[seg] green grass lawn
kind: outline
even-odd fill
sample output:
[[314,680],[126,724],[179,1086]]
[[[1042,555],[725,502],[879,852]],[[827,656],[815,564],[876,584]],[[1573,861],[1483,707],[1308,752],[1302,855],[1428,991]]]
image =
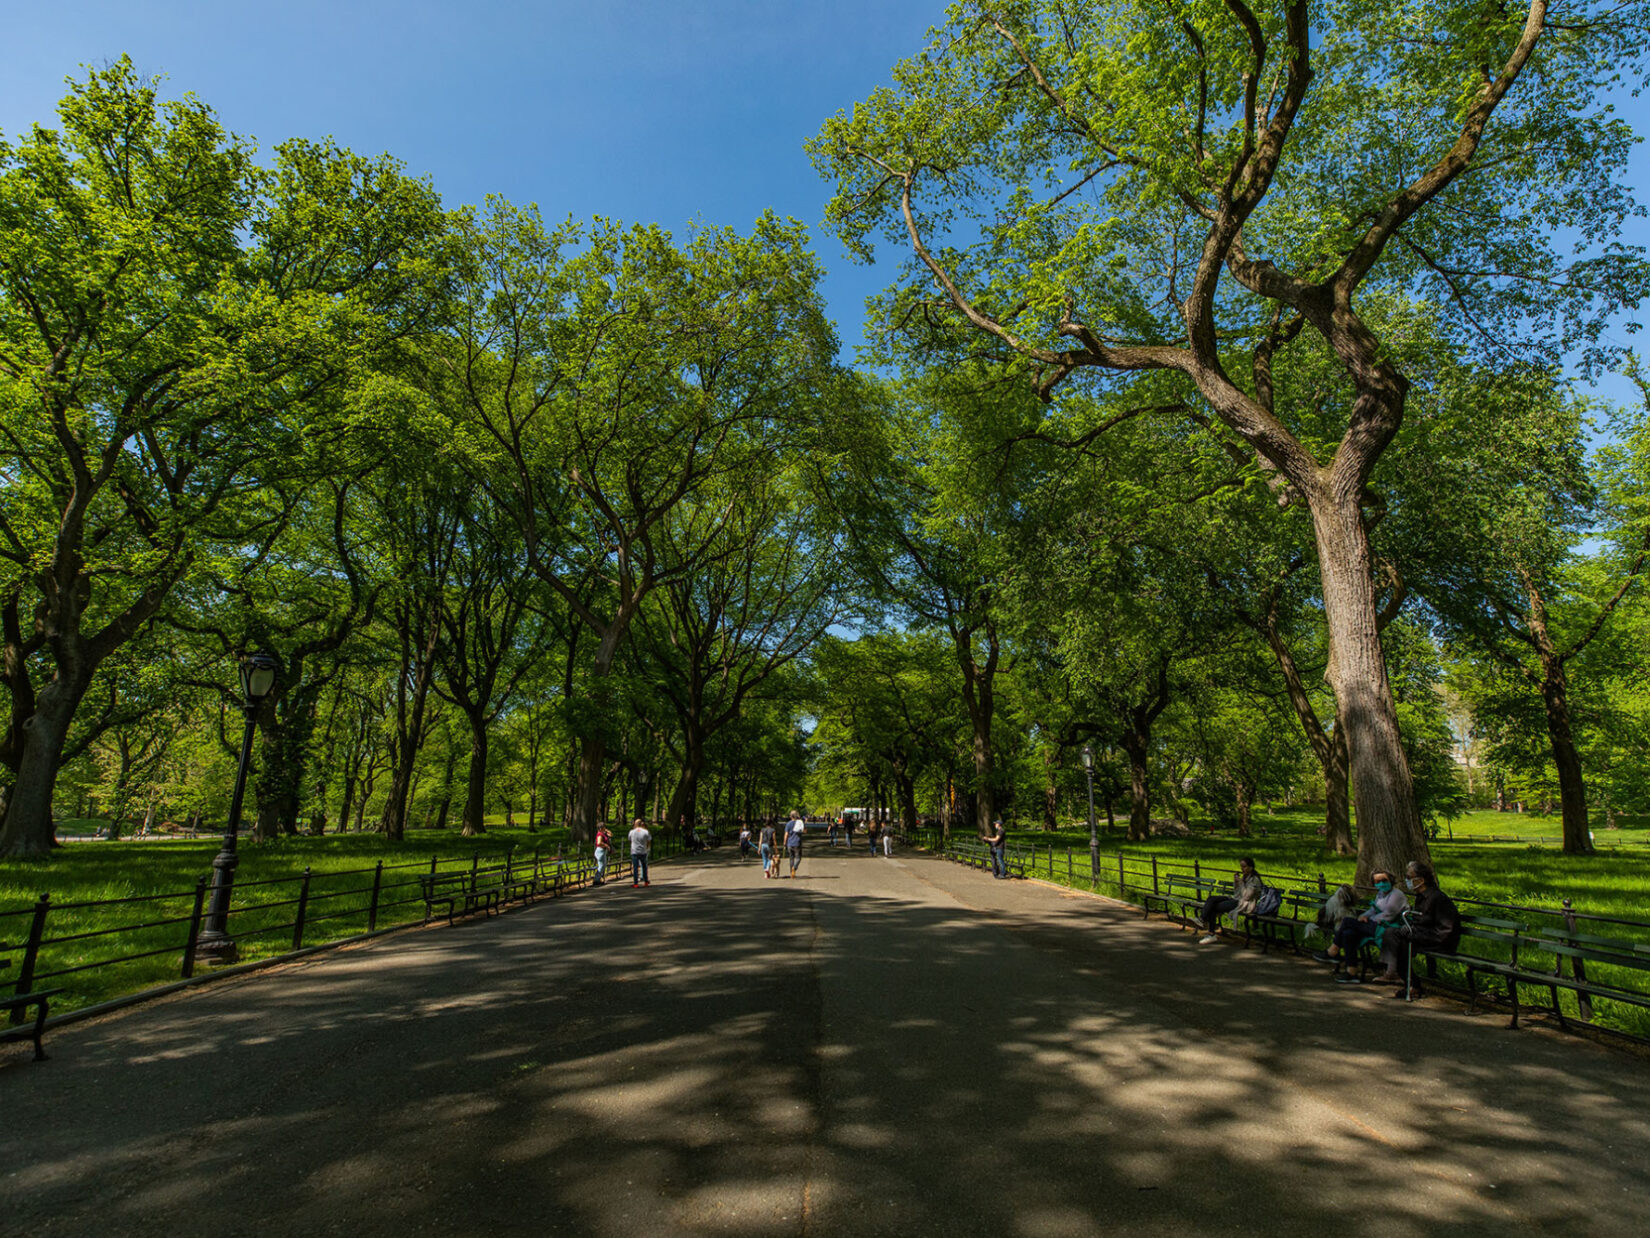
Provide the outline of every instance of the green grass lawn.
[[[56,971],[134,953],[145,957],[37,982],[69,989],[54,1006],[65,1011],[177,979],[197,882],[209,873],[220,843],[207,839],[94,841],[73,839],[46,860],[0,860],[0,957],[10,958],[15,978],[35,899],[49,893],[52,904],[39,970]],[[313,871],[304,944],[335,940],[364,932],[374,866],[384,862],[378,928],[423,918],[415,877],[435,860],[442,869],[499,859],[511,849],[517,861],[560,853],[566,832],[495,829],[469,840],[452,831],[414,831],[400,844],[371,833],[292,838],[242,846],[230,929],[248,960],[290,950],[298,877],[307,866]],[[1440,838],[1431,845],[1442,883],[1457,897],[1555,908],[1568,896],[1578,911],[1650,922],[1650,845],[1650,822],[1636,818],[1597,838],[1604,853],[1590,858],[1568,858],[1557,849],[1557,820],[1492,812],[1471,814],[1454,822],[1454,839]],[[1190,867],[1225,878],[1244,854],[1253,855],[1264,876],[1336,884],[1353,876],[1353,862],[1324,854],[1318,834],[1319,810],[1297,809],[1255,815],[1255,837],[1211,833],[1199,822],[1194,837],[1127,844],[1120,829],[1103,833],[1103,890],[1112,882],[1120,850],[1133,880],[1156,858],[1165,871]],[[1068,847],[1079,883],[1087,861],[1088,829],[1075,826],[1051,832],[1031,828],[1011,831],[1013,842],[1054,848],[1053,877],[1064,879]],[[165,899],[87,908],[72,904],[159,896]],[[1537,844],[1491,843],[1489,836],[1547,839]],[[122,927],[162,919],[172,922],[145,929]]]
[[[1650,845],[1650,818],[1624,818],[1618,831],[1595,831],[1600,854],[1590,857],[1567,857],[1558,848],[1561,833],[1559,819],[1495,812],[1474,812],[1455,820],[1451,837],[1434,839],[1430,847],[1442,886],[1457,897],[1558,908],[1569,897],[1577,911],[1650,922]],[[1198,864],[1223,877],[1236,869],[1238,856],[1252,855],[1263,875],[1315,881],[1321,873],[1330,886],[1352,879],[1355,862],[1326,854],[1316,831],[1322,820],[1321,808],[1256,813],[1253,837],[1241,838],[1232,832],[1212,833],[1194,818],[1192,838],[1156,838],[1144,843],[1128,843],[1121,829],[1102,831],[1102,853],[1160,857],[1160,864]],[[1087,824],[1050,832],[1035,828],[1010,831],[1012,842],[1056,846],[1057,870],[1064,870],[1064,848],[1072,847],[1080,861],[1087,858]],[[1491,836],[1544,839],[1539,843],[1489,842]]]
[[[1598,831],[1599,855],[1568,857],[1558,847],[1560,832],[1558,820],[1513,816],[1517,828],[1507,828],[1510,814],[1476,813],[1455,822],[1454,838],[1439,838],[1430,844],[1441,885],[1462,903],[1465,912],[1521,921],[1533,929],[1565,929],[1562,901],[1570,898],[1575,912],[1638,922],[1628,925],[1579,921],[1575,931],[1637,942],[1650,941],[1650,848],[1638,843],[1647,835],[1644,820],[1624,821],[1621,831]],[[1232,833],[1212,834],[1195,820],[1191,838],[1156,838],[1144,843],[1128,843],[1120,829],[1102,834],[1099,882],[1089,882],[1087,825],[1050,832],[1035,828],[1010,831],[1010,842],[1040,849],[1031,874],[1139,902],[1142,891],[1165,888],[1171,873],[1230,879],[1240,856],[1253,856],[1263,877],[1283,884],[1324,882],[1330,887],[1352,878],[1356,862],[1325,854],[1317,832],[1321,811],[1296,810],[1256,816],[1254,837],[1241,838]],[[1650,1039],[1650,1011],[1630,1004],[1599,999],[1592,1010],[1597,1023]],[[1594,966],[1588,975],[1643,992],[1643,972]],[[1527,967],[1550,968],[1556,961],[1537,947],[1520,958]],[[1466,900],[1543,909],[1502,912]],[[1566,992],[1560,998],[1568,1015],[1578,1014],[1575,994]],[[1490,842],[1491,837],[1543,838],[1537,843]]]
[[[208,876],[221,843],[204,839],[70,840],[49,858],[0,861],[0,955],[12,964],[0,973],[0,986],[17,978],[36,900],[47,893],[51,904],[34,987],[67,988],[53,1003],[54,1011],[70,1010],[178,979],[198,882]],[[510,851],[516,864],[530,863],[535,850],[547,858],[561,853],[565,830],[530,832],[500,828],[467,840],[456,831],[413,831],[399,844],[372,833],[287,838],[259,845],[242,841],[230,927],[244,962],[290,951],[302,872],[312,869],[303,944],[319,944],[365,932],[376,865],[382,862],[377,928],[423,919],[425,909],[416,880],[435,861],[443,872],[499,861]],[[107,900],[133,900],[95,907],[78,906]],[[87,969],[53,977],[44,974],[80,967]],[[104,965],[111,957],[147,956]]]

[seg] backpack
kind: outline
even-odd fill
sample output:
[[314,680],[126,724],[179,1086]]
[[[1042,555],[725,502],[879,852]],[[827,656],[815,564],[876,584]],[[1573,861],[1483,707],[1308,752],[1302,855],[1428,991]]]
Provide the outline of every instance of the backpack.
[[1258,916],[1275,916],[1281,907],[1282,897],[1282,892],[1275,887],[1265,886],[1256,902],[1252,914]]

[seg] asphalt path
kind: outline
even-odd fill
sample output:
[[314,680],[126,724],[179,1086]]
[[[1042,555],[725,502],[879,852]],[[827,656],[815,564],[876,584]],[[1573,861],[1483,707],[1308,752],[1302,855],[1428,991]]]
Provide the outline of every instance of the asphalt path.
[[1002,881],[913,852],[888,859],[810,842],[799,880],[767,880],[730,850],[656,866],[651,888],[618,884],[459,925],[415,931],[179,995],[50,1034],[46,1064],[13,1045],[0,1060],[0,1232],[13,1235],[626,1235],[926,1235],[1049,1238],[1083,1235],[1642,1235],[1650,1231],[1650,1067],[1638,1056],[1431,999],[1407,1006],[1382,989],[1332,985],[1321,966],[1214,945],[1124,906],[1031,882]]

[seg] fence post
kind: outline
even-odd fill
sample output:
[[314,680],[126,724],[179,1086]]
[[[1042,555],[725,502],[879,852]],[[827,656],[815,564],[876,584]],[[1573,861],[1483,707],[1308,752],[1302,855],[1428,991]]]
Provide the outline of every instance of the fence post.
[[383,867],[383,861],[379,860],[375,866],[374,875],[368,914],[368,923],[367,932],[375,932],[381,886]]
[[1201,881],[1200,861],[1194,857],[1193,867],[1194,871],[1194,881]]
[[[28,938],[15,989],[16,994],[24,994],[31,990],[39,951],[43,936],[44,924],[49,910],[50,894],[42,893],[35,905]],[[20,1025],[24,1020],[24,1008],[18,1007],[11,1012],[11,1023]]]
[[1069,843],[1066,848],[1067,856],[1068,884],[1074,884],[1074,869],[1073,850]]
[[470,893],[474,894],[477,887],[479,856],[479,852],[473,852],[470,876]]
[[1320,871],[1318,875],[1318,883],[1320,895],[1327,896],[1327,884],[1325,872]]
[[507,846],[504,863],[504,882],[507,887],[512,877],[512,861],[514,844]]
[[[1563,916],[1567,932],[1570,936],[1569,944],[1575,945],[1576,923],[1572,897],[1562,898]],[[1581,989],[1577,989],[1578,1012],[1583,1020],[1591,1020],[1591,996]],[[1583,984],[1586,979],[1584,960],[1578,956],[1572,956],[1572,972],[1576,981]]]
[[1117,854],[1118,872],[1119,898],[1122,899],[1126,897],[1126,891],[1124,867],[1124,852],[1120,848]]
[[1158,856],[1154,853],[1151,858],[1152,878],[1154,896],[1161,893],[1159,883],[1158,860]]
[[307,865],[303,872],[294,926],[294,932],[292,948],[295,951],[301,949],[310,890],[312,868]]
[[191,978],[194,970],[195,956],[202,920],[203,908],[207,887],[207,878],[203,876],[198,879],[194,897],[194,902],[185,945],[181,975],[183,979]]

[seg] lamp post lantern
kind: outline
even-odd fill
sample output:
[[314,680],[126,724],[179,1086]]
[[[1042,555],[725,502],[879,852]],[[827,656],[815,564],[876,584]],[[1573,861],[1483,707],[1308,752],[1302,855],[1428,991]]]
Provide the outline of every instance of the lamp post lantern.
[[273,688],[278,667],[276,659],[267,653],[255,652],[242,657],[238,668],[243,699],[242,707],[245,723],[235,785],[222,847],[213,862],[213,876],[208,911],[196,947],[196,958],[201,962],[220,965],[234,962],[238,956],[237,946],[227,932],[227,919],[238,856],[238,830],[243,807],[247,770],[258,710]]
[[1091,878],[1097,879],[1099,866],[1098,853],[1099,849],[1094,806],[1093,772],[1094,758],[1092,746],[1085,744],[1082,750],[1082,760],[1087,783],[1088,803],[1088,819],[1090,834]]

